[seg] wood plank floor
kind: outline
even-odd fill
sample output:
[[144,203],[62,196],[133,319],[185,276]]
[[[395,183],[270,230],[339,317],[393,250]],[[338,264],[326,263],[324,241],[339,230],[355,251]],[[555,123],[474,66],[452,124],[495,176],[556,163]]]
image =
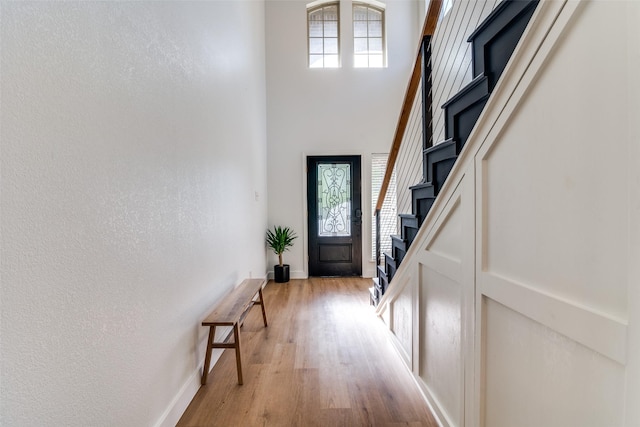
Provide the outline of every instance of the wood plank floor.
[[371,285],[370,279],[352,278],[313,278],[306,280],[294,280],[285,284],[270,283],[263,289],[269,327],[263,326],[259,308],[252,309],[241,330],[244,385],[237,384],[234,352],[227,349],[209,375],[208,384],[201,388],[179,421],[179,426],[437,426],[416,385],[388,340],[388,333],[369,305],[367,288]]

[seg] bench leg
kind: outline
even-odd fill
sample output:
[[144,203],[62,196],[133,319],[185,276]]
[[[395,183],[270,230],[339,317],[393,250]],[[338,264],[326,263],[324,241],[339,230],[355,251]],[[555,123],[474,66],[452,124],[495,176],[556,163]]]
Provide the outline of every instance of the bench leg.
[[209,335],[208,337],[206,353],[201,382],[202,385],[205,385],[207,381],[207,377],[209,372],[209,368],[215,335],[215,331],[216,327],[214,326],[210,326]]
[[261,307],[264,324],[265,327],[267,327],[267,320],[265,307],[263,295],[262,290],[261,288],[258,292],[259,292],[260,303]]
[[235,345],[237,369],[238,380],[238,384],[242,385],[243,383],[241,356],[239,324],[235,323],[233,328]]

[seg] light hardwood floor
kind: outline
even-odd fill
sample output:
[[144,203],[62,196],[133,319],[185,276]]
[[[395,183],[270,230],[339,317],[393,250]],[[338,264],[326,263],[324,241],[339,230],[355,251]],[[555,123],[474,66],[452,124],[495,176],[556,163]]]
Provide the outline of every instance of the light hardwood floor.
[[234,351],[226,350],[210,374],[207,385],[201,388],[179,421],[179,426],[437,426],[416,385],[389,342],[388,333],[369,305],[367,288],[371,285],[370,279],[352,278],[313,278],[306,280],[293,280],[285,284],[270,283],[263,289],[269,327],[263,327],[260,309],[253,309],[246,319],[241,331],[244,385],[237,385]]

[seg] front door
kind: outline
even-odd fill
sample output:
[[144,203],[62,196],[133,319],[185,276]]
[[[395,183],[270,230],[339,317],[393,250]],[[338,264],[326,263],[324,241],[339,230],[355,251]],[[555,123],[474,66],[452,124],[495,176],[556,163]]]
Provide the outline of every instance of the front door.
[[360,156],[315,156],[307,158],[308,208],[308,230],[309,276],[362,276],[361,231],[361,181]]

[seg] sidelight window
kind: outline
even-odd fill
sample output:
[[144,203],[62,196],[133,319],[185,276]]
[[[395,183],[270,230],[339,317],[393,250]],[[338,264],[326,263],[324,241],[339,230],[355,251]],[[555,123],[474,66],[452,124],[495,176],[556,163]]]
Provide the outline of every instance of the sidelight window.
[[[396,184],[396,173],[394,169],[389,182],[384,202],[383,202],[380,214],[380,237],[381,253],[391,253],[392,245],[390,236],[397,233],[397,207]],[[372,191],[371,195],[372,207],[371,236],[372,246],[371,259],[375,261],[376,251],[375,243],[376,241],[376,225],[375,210],[379,193],[383,180],[386,169],[388,154],[372,154],[371,177],[372,181],[371,186]]]

